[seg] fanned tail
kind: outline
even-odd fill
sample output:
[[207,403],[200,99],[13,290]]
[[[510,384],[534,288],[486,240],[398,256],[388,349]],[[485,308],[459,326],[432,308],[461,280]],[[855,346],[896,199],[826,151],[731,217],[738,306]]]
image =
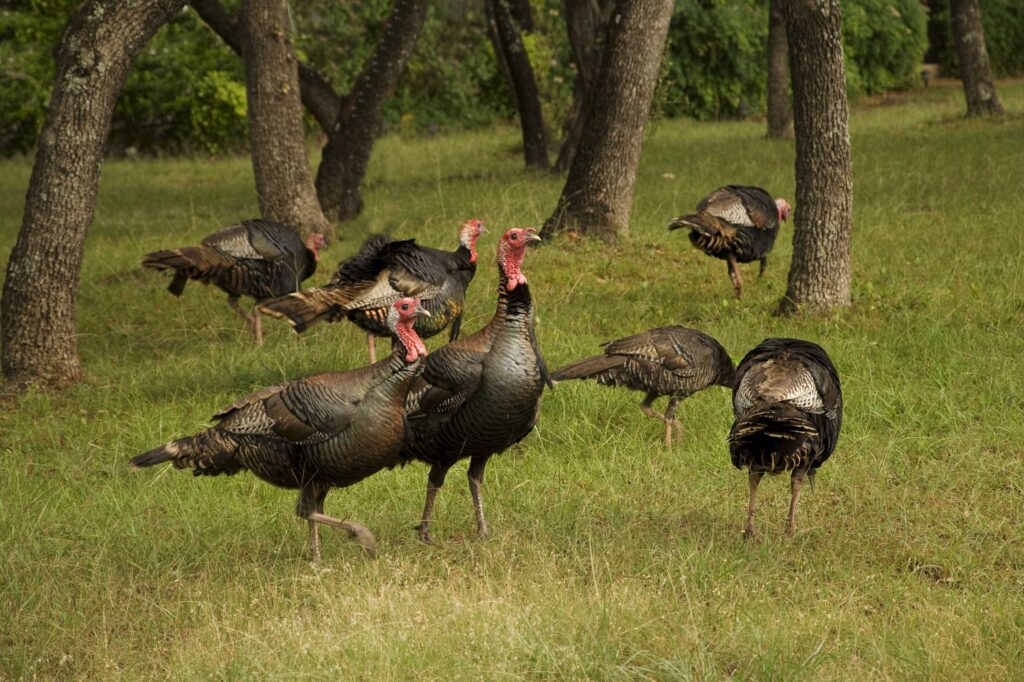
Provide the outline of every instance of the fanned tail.
[[583,359],[562,367],[551,374],[551,378],[556,381],[593,378],[606,371],[620,367],[623,361],[621,357],[606,355],[600,355]]
[[262,303],[256,308],[262,313],[281,319],[286,319],[298,333],[302,333],[312,325],[322,320],[334,321],[343,318],[346,312],[344,298],[338,289],[331,287],[318,287],[295,292]]

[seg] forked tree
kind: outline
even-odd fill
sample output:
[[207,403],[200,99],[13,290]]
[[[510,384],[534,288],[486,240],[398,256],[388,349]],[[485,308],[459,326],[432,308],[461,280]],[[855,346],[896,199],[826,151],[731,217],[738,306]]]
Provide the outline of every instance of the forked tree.
[[242,7],[242,48],[245,67],[250,144],[256,188],[262,217],[290,225],[304,235],[314,232],[331,235],[332,228],[320,208],[309,165],[299,88],[299,77],[286,0],[246,0]]
[[87,0],[71,20],[57,51],[55,77],[47,118],[38,141],[20,231],[8,263],[0,308],[0,361],[8,386],[16,388],[29,384],[60,384],[77,380],[81,374],[76,335],[76,300],[85,240],[93,217],[101,165],[115,102],[133,61],[153,34],[182,8],[185,0]]
[[549,236],[564,230],[573,230],[611,240],[627,229],[645,125],[649,112],[673,7],[673,0],[619,0],[608,24],[608,32],[597,79],[585,103],[585,125],[562,193],[554,213],[545,224],[543,234]]
[[968,117],[1005,113],[1004,109],[995,90],[983,27],[981,11],[978,0],[950,0],[951,20],[961,78],[966,98]]
[[839,0],[786,0],[786,18],[792,74],[796,159],[796,200],[792,258],[786,294],[778,311],[786,314],[800,308],[825,310],[850,304],[851,265],[850,256],[852,224],[852,183],[847,101]]

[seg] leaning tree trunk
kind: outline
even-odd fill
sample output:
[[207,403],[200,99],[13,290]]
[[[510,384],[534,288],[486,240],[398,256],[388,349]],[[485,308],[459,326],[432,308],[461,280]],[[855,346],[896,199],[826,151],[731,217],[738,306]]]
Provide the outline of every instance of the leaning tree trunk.
[[790,84],[788,63],[786,30],[783,6],[784,0],[770,0],[767,51],[768,78],[767,83],[767,137],[771,139],[783,139],[792,138],[792,111],[790,101]]
[[825,310],[850,304],[851,263],[850,254],[852,223],[852,182],[848,114],[839,0],[786,0],[786,18],[790,41],[796,147],[796,200],[792,259],[786,295],[779,307],[779,312],[788,313],[802,307]]
[[950,6],[953,31],[960,72],[967,103],[967,117],[1005,113],[994,86],[978,0],[950,0]]
[[70,23],[57,52],[55,78],[47,120],[39,138],[19,237],[9,259],[0,308],[3,347],[0,356],[3,373],[11,387],[20,387],[29,384],[59,384],[77,380],[81,374],[76,337],[75,308],[84,244],[93,216],[103,154],[115,102],[134,58],[155,32],[181,9],[185,0],[91,0],[83,5]]
[[571,108],[563,129],[561,145],[554,169],[560,172],[569,170],[584,129],[584,105],[598,75],[603,44],[601,37],[606,34],[606,23],[615,5],[609,0],[564,0],[564,12],[568,37],[576,70]]
[[[497,57],[505,72],[508,83],[514,97],[522,131],[526,166],[543,170],[548,170],[547,139],[537,84],[521,34],[522,29],[529,30],[530,26],[516,20],[510,0],[485,0],[489,34]],[[529,20],[530,8],[527,0],[517,0],[517,13]]]
[[328,217],[340,220],[348,220],[357,216],[362,209],[361,186],[369,161],[373,145],[381,127],[384,103],[394,88],[413,50],[425,20],[428,6],[427,0],[394,0],[389,18],[383,34],[367,66],[360,75],[353,90],[350,106],[342,109],[325,146],[315,182],[321,206]]
[[554,213],[545,224],[543,234],[549,236],[564,230],[574,230],[611,240],[627,229],[644,131],[656,82],[673,7],[673,0],[620,0],[609,22],[609,29],[599,74],[585,105],[586,124],[563,191]]
[[289,225],[304,235],[314,232],[331,235],[332,227],[320,209],[310,169],[306,145],[296,57],[290,37],[290,22],[286,0],[245,0],[242,9],[243,58],[245,65],[250,143],[255,182],[262,217]]

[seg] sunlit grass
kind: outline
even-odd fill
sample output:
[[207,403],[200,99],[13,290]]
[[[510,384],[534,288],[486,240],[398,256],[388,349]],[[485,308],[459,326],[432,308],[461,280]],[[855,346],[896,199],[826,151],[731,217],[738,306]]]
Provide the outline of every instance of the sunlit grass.
[[[700,254],[664,225],[720,183],[749,182],[793,198],[792,145],[763,141],[761,123],[656,122],[646,144],[629,235],[614,245],[565,241],[530,252],[525,266],[537,299],[540,344],[552,367],[595,351],[601,341],[660,324],[683,323],[714,334],[737,358],[767,335],[792,335],[822,342],[841,372],[848,405],[838,449],[800,505],[796,538],[781,537],[789,488],[778,478],[763,484],[759,516],[763,544],[741,541],[747,478],[729,465],[724,439],[731,420],[727,390],[711,388],[680,406],[683,440],[669,453],[660,448],[661,426],[639,414],[640,395],[571,382],[546,395],[540,425],[524,443],[491,461],[485,490],[494,537],[475,539],[463,466],[453,469],[435,511],[434,548],[420,545],[411,529],[421,510],[427,468],[413,464],[330,494],[327,511],[360,520],[376,532],[382,556],[370,562],[343,535],[325,532],[322,564],[310,566],[304,526],[293,514],[294,496],[247,475],[204,481],[170,469],[128,472],[129,456],[203,427],[209,415],[251,389],[319,370],[357,366],[365,361],[365,337],[351,326],[324,326],[299,338],[268,319],[265,346],[254,349],[218,291],[191,284],[177,301],[165,292],[166,279],[137,267],[142,252],[196,241],[219,226],[257,213],[248,159],[112,161],[106,164],[82,274],[78,313],[86,381],[64,393],[29,393],[0,413],[0,679],[26,677],[424,679],[538,678],[659,679],[1021,679],[1024,675],[1024,505],[1023,238],[1024,83],[999,90],[1013,116],[999,122],[961,122],[962,94],[949,86],[854,112],[854,306],[826,318],[777,319],[770,314],[784,289],[792,228],[785,227],[763,280],[747,265],[745,299],[734,302],[724,264]],[[464,329],[477,329],[493,312],[492,249],[503,227],[542,223],[557,201],[562,179],[522,170],[516,129],[500,127],[456,136],[381,139],[368,177],[365,212],[324,255],[328,266],[352,252],[367,233],[383,230],[451,249],[459,222],[477,216],[491,225]],[[0,254],[8,254],[16,236],[30,163],[0,161]]]

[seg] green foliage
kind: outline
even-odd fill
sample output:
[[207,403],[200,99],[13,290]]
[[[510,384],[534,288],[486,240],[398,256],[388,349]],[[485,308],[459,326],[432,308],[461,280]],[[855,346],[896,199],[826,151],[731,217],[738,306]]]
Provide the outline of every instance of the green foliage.
[[842,4],[842,27],[849,95],[854,98],[861,94],[877,94],[887,90],[911,87],[918,82],[918,69],[927,48],[927,12],[918,0],[845,0]]
[[191,142],[200,145],[208,151],[214,153],[238,147],[247,136],[247,102],[245,85],[239,82],[230,74],[223,71],[213,70],[201,75],[194,88],[195,97],[189,110],[192,135]]
[[[1019,0],[980,0],[985,39],[994,76],[1004,77],[1024,74],[1024,17]],[[932,57],[940,63],[944,74],[955,78],[960,71],[954,43],[951,22],[949,0],[932,0],[928,27],[935,51]]]

